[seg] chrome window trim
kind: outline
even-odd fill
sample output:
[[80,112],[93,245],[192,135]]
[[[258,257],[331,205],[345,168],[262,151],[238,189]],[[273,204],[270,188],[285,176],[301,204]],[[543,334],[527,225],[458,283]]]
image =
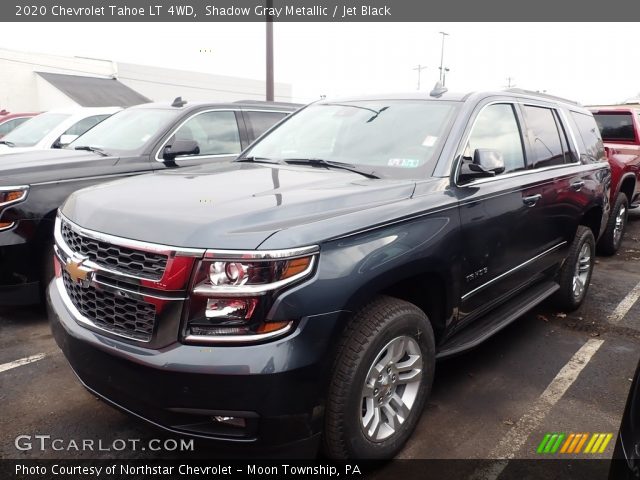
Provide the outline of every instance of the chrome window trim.
[[5,192],[20,190],[24,191],[20,198],[6,202],[0,204],[0,208],[4,209],[5,207],[24,201],[27,197],[30,189],[30,185],[15,185],[11,186],[0,186],[0,191]]
[[[89,237],[93,239],[121,246],[155,253],[179,256],[201,258],[207,249],[177,247],[124,238],[111,235],[99,232],[82,227],[70,220],[59,211],[54,234],[57,240],[60,236],[61,241],[60,226],[59,220],[64,220],[74,230],[78,233]],[[141,278],[147,280],[147,278]]]
[[71,315],[76,321],[76,322],[85,326],[91,330],[94,329],[131,341],[142,343],[149,343],[154,339],[154,334],[147,340],[143,340],[132,338],[123,334],[103,328],[98,326],[85,316],[76,308],[68,294],[64,285],[63,277],[56,277],[54,281],[59,294],[65,306]]
[[462,296],[461,300],[465,300],[479,291],[491,285],[497,281],[513,273],[530,264],[540,258],[558,249],[567,244],[567,241],[564,241],[548,249],[524,262],[503,273],[481,285],[475,288]]
[[290,321],[284,328],[271,332],[261,334],[247,335],[229,335],[213,336],[209,335],[205,336],[191,335],[184,336],[184,342],[195,343],[253,343],[275,338],[290,332],[293,326],[293,321]]
[[267,284],[255,285],[229,286],[221,286],[199,285],[195,286],[192,291],[193,295],[210,296],[215,296],[224,298],[231,297],[247,297],[263,295],[271,291],[276,290],[294,282],[305,278],[312,272],[315,265],[316,256],[314,255],[305,270],[291,277],[282,280]]
[[[164,161],[160,156],[160,152],[164,151],[164,149],[169,141],[182,126],[189,121],[199,115],[212,112],[263,112],[284,113],[287,115],[294,112],[289,112],[277,110],[237,108],[213,108],[215,109],[210,109],[199,111],[190,116],[181,122],[178,126],[173,129],[161,146],[156,152],[154,159],[160,163],[164,163]],[[240,145],[240,150],[236,152],[220,154],[182,156],[176,157],[176,160],[188,158],[206,159],[209,158],[218,158],[232,156],[237,156],[241,154],[243,150],[240,132],[240,125],[238,125],[238,137]]]
[[[454,160],[455,164],[453,169],[454,173],[454,185],[457,187],[467,187],[499,180],[503,178],[508,178],[555,169],[582,165],[580,158],[581,154],[570,123],[568,122],[563,110],[557,106],[552,104],[538,103],[534,101],[530,101],[504,98],[506,99],[492,101],[487,103],[480,108],[473,121],[470,128],[459,143],[455,151]],[[475,180],[462,184],[459,183],[460,168],[462,164],[462,159],[461,155],[477,122],[478,118],[486,108],[496,104],[524,105],[553,109],[562,117],[563,125],[570,133],[570,137],[578,157],[576,162],[567,163],[536,169],[527,169]],[[523,139],[526,132],[522,131],[523,125],[519,125]]]

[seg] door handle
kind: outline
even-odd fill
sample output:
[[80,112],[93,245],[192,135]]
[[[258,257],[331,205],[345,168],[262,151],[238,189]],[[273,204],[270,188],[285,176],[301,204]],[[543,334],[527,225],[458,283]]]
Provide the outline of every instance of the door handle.
[[571,184],[571,188],[572,188],[576,191],[580,191],[585,184],[585,182],[583,181],[576,181]]
[[540,194],[525,197],[523,197],[522,200],[525,205],[529,207],[531,207],[535,206],[538,201],[543,196]]

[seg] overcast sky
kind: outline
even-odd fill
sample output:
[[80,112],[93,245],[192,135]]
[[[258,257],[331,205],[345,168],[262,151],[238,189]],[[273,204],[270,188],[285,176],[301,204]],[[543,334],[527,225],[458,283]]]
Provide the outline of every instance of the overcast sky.
[[[634,47],[637,43],[637,24],[605,23],[595,24],[555,23],[276,23],[275,27],[275,81],[292,83],[294,100],[303,102],[317,99],[320,95],[337,96],[365,93],[409,91],[417,88],[417,72],[413,70],[419,63],[428,67],[422,73],[422,90],[430,90],[439,74],[442,31],[449,33],[445,41],[445,66],[450,68],[446,81],[449,90],[462,91],[505,88],[509,77],[516,86],[567,97],[585,104],[616,103],[637,96],[640,91],[640,66]],[[261,79],[264,75],[265,24],[259,23],[0,23],[0,47],[32,52],[91,57]]]

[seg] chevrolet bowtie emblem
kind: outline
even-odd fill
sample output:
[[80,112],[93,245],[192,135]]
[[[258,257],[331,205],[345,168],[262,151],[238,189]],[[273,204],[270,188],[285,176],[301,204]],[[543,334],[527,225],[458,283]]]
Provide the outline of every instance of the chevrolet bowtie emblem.
[[85,259],[77,261],[70,259],[66,262],[65,268],[71,279],[75,283],[85,283],[90,280],[91,275],[93,272],[93,270],[89,268],[82,265]]

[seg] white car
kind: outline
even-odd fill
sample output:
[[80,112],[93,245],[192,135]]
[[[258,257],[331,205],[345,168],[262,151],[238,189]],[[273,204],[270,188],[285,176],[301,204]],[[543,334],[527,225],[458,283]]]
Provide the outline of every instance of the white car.
[[10,153],[55,148],[61,148],[70,143],[78,137],[103,120],[123,108],[118,107],[102,107],[98,108],[80,107],[52,110],[37,116],[25,122],[0,140],[0,155]]

